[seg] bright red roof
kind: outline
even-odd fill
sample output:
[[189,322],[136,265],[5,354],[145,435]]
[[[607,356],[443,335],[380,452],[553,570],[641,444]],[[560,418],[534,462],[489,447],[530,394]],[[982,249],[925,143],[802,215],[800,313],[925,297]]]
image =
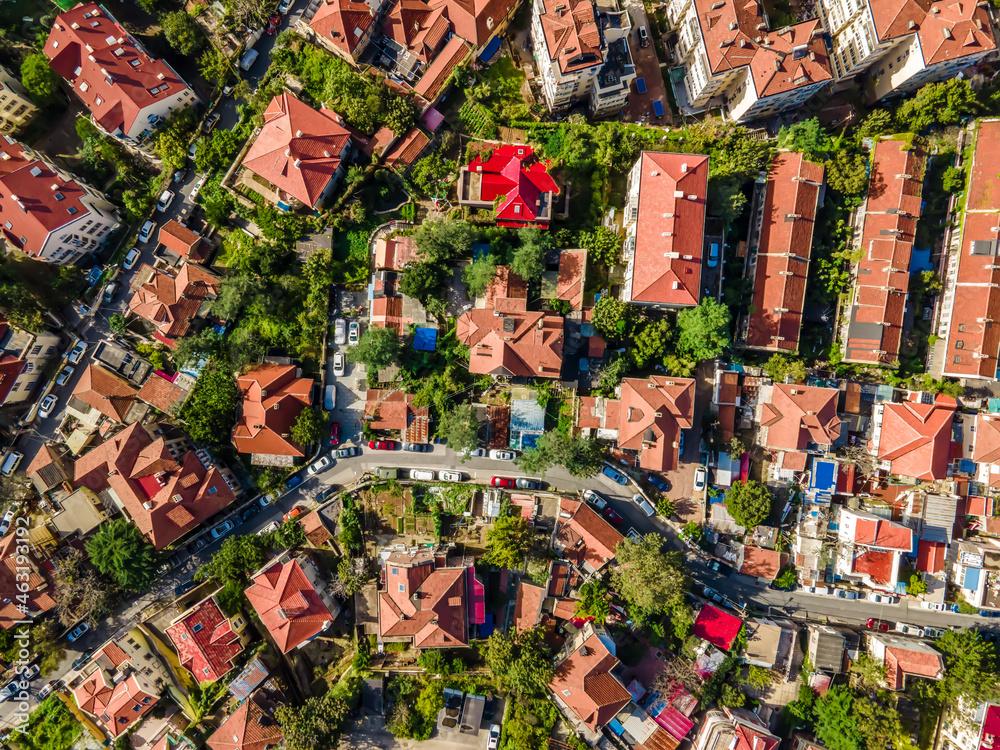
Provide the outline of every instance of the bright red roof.
[[743,624],[739,618],[713,606],[706,604],[700,612],[693,626],[694,635],[726,651],[731,648]]
[[325,0],[319,7],[309,22],[309,27],[316,33],[352,57],[374,20],[374,11],[365,3],[352,0]]
[[947,549],[945,544],[938,542],[934,542],[921,540],[918,545],[917,570],[932,574],[936,574],[942,572],[944,568],[945,557]]
[[114,683],[103,668],[99,667],[77,687],[72,691],[80,709],[98,719],[107,732],[114,738],[119,737],[151,710],[159,699],[153,690],[138,673],[132,672],[122,681]]
[[178,653],[181,665],[194,675],[199,683],[216,681],[233,668],[233,659],[243,650],[238,635],[233,631],[230,621],[223,615],[214,598],[208,598],[187,612],[166,630]]
[[207,740],[207,746],[213,750],[264,750],[281,744],[284,738],[278,723],[255,702],[253,698],[246,700],[231,714],[223,722],[219,727]]
[[255,576],[245,594],[282,653],[286,653],[311,639],[328,627],[333,618],[296,560],[292,560],[285,563],[274,563]]
[[563,555],[579,566],[586,562],[595,570],[599,570],[615,557],[617,545],[625,538],[586,503],[561,497],[559,502],[560,516],[554,538],[560,542],[564,548]]
[[930,404],[909,402],[884,404],[878,440],[877,454],[879,459],[891,461],[890,470],[892,474],[920,479],[931,480],[944,479],[947,473],[952,424],[956,406],[955,399],[937,395],[935,402]]
[[531,147],[523,145],[503,145],[494,149],[485,160],[480,156],[476,156],[467,167],[467,171],[481,175],[480,201],[496,203],[496,219],[500,226],[518,226],[547,221],[544,217],[540,218],[538,212],[538,201],[545,200],[550,206],[554,195],[559,194],[560,189],[548,171],[549,161],[539,161]]

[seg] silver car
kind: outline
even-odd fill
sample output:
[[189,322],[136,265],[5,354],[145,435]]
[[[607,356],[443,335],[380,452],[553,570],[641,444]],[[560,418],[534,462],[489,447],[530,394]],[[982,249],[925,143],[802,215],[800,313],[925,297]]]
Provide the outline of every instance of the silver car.
[[334,336],[334,342],[338,345],[345,345],[347,338],[347,328],[346,321],[339,317],[335,322],[334,327],[335,331]]
[[345,360],[344,355],[340,352],[335,352],[333,359],[333,363],[334,375],[337,377],[343,377],[345,373]]
[[354,345],[358,343],[360,336],[360,324],[356,321],[352,321],[349,326],[349,330],[348,341],[350,345]]

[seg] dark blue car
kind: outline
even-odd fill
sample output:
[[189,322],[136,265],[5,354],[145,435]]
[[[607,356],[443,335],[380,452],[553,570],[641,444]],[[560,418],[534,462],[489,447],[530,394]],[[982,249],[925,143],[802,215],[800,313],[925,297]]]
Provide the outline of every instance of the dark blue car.
[[647,473],[645,476],[645,480],[655,488],[662,493],[666,493],[669,491],[670,487],[663,479],[651,473]]
[[301,476],[295,475],[286,480],[285,485],[286,489],[290,490],[302,483],[303,480]]

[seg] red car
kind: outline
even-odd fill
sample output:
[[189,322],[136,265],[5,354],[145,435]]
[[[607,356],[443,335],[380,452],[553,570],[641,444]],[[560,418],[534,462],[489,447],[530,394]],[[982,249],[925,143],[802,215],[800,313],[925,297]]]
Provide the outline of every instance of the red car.
[[515,479],[494,476],[491,480],[491,484],[493,487],[514,488],[515,486]]
[[307,512],[307,509],[302,506],[295,506],[292,510],[283,515],[283,522],[287,523],[288,522],[297,518]]
[[866,627],[882,632],[888,632],[890,628],[890,623],[885,621],[873,618],[869,618],[866,623]]
[[615,526],[619,526],[622,525],[623,521],[622,517],[619,515],[609,507],[603,511],[603,515],[606,520]]
[[338,445],[340,441],[340,426],[339,422],[335,422],[331,424],[330,431],[330,442],[332,446]]
[[383,450],[390,451],[395,449],[395,443],[392,441],[379,441],[373,440],[369,442],[368,447],[373,450]]

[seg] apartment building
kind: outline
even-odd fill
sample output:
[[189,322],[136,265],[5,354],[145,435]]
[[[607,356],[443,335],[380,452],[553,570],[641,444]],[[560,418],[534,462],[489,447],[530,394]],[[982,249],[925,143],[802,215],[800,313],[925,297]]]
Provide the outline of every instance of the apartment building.
[[586,101],[592,114],[599,115],[615,111],[624,105],[636,73],[627,40],[632,25],[627,12],[619,10],[614,0],[533,0],[531,34],[535,59],[540,73],[543,96],[550,111],[561,111],[578,102]]
[[43,377],[45,364],[59,354],[59,338],[56,334],[45,332],[34,334],[11,325],[4,317],[0,316],[0,405],[5,406],[22,403],[32,398],[36,383]]
[[7,248],[22,253],[28,257],[57,265],[72,265],[82,256],[95,251],[119,225],[119,218],[115,210],[96,189],[78,180],[44,159],[39,154],[4,134],[0,139],[0,229]]
[[762,5],[756,0],[746,3],[730,0],[671,0],[666,7],[667,22],[678,34],[673,56],[683,70],[683,90],[686,109],[697,112],[716,106],[722,106],[730,118],[738,122],[747,122],[796,108],[834,80],[820,22],[811,20],[772,31]]
[[49,66],[64,79],[91,114],[94,124],[109,134],[137,147],[142,148],[154,131],[172,112],[195,104],[199,97],[164,60],[152,58],[137,40],[127,32],[103,6],[96,3],[85,3],[57,16],[43,50],[49,58]]
[[19,80],[12,76],[4,69],[0,67],[0,134],[13,134],[33,119],[39,110],[28,96]]
[[909,2],[905,0],[820,0],[816,5],[824,27],[832,39],[833,73],[838,80],[852,78],[869,70],[873,86],[870,99],[877,100],[896,94],[911,92],[928,83],[954,77],[961,69],[980,63],[997,48],[987,3]]

